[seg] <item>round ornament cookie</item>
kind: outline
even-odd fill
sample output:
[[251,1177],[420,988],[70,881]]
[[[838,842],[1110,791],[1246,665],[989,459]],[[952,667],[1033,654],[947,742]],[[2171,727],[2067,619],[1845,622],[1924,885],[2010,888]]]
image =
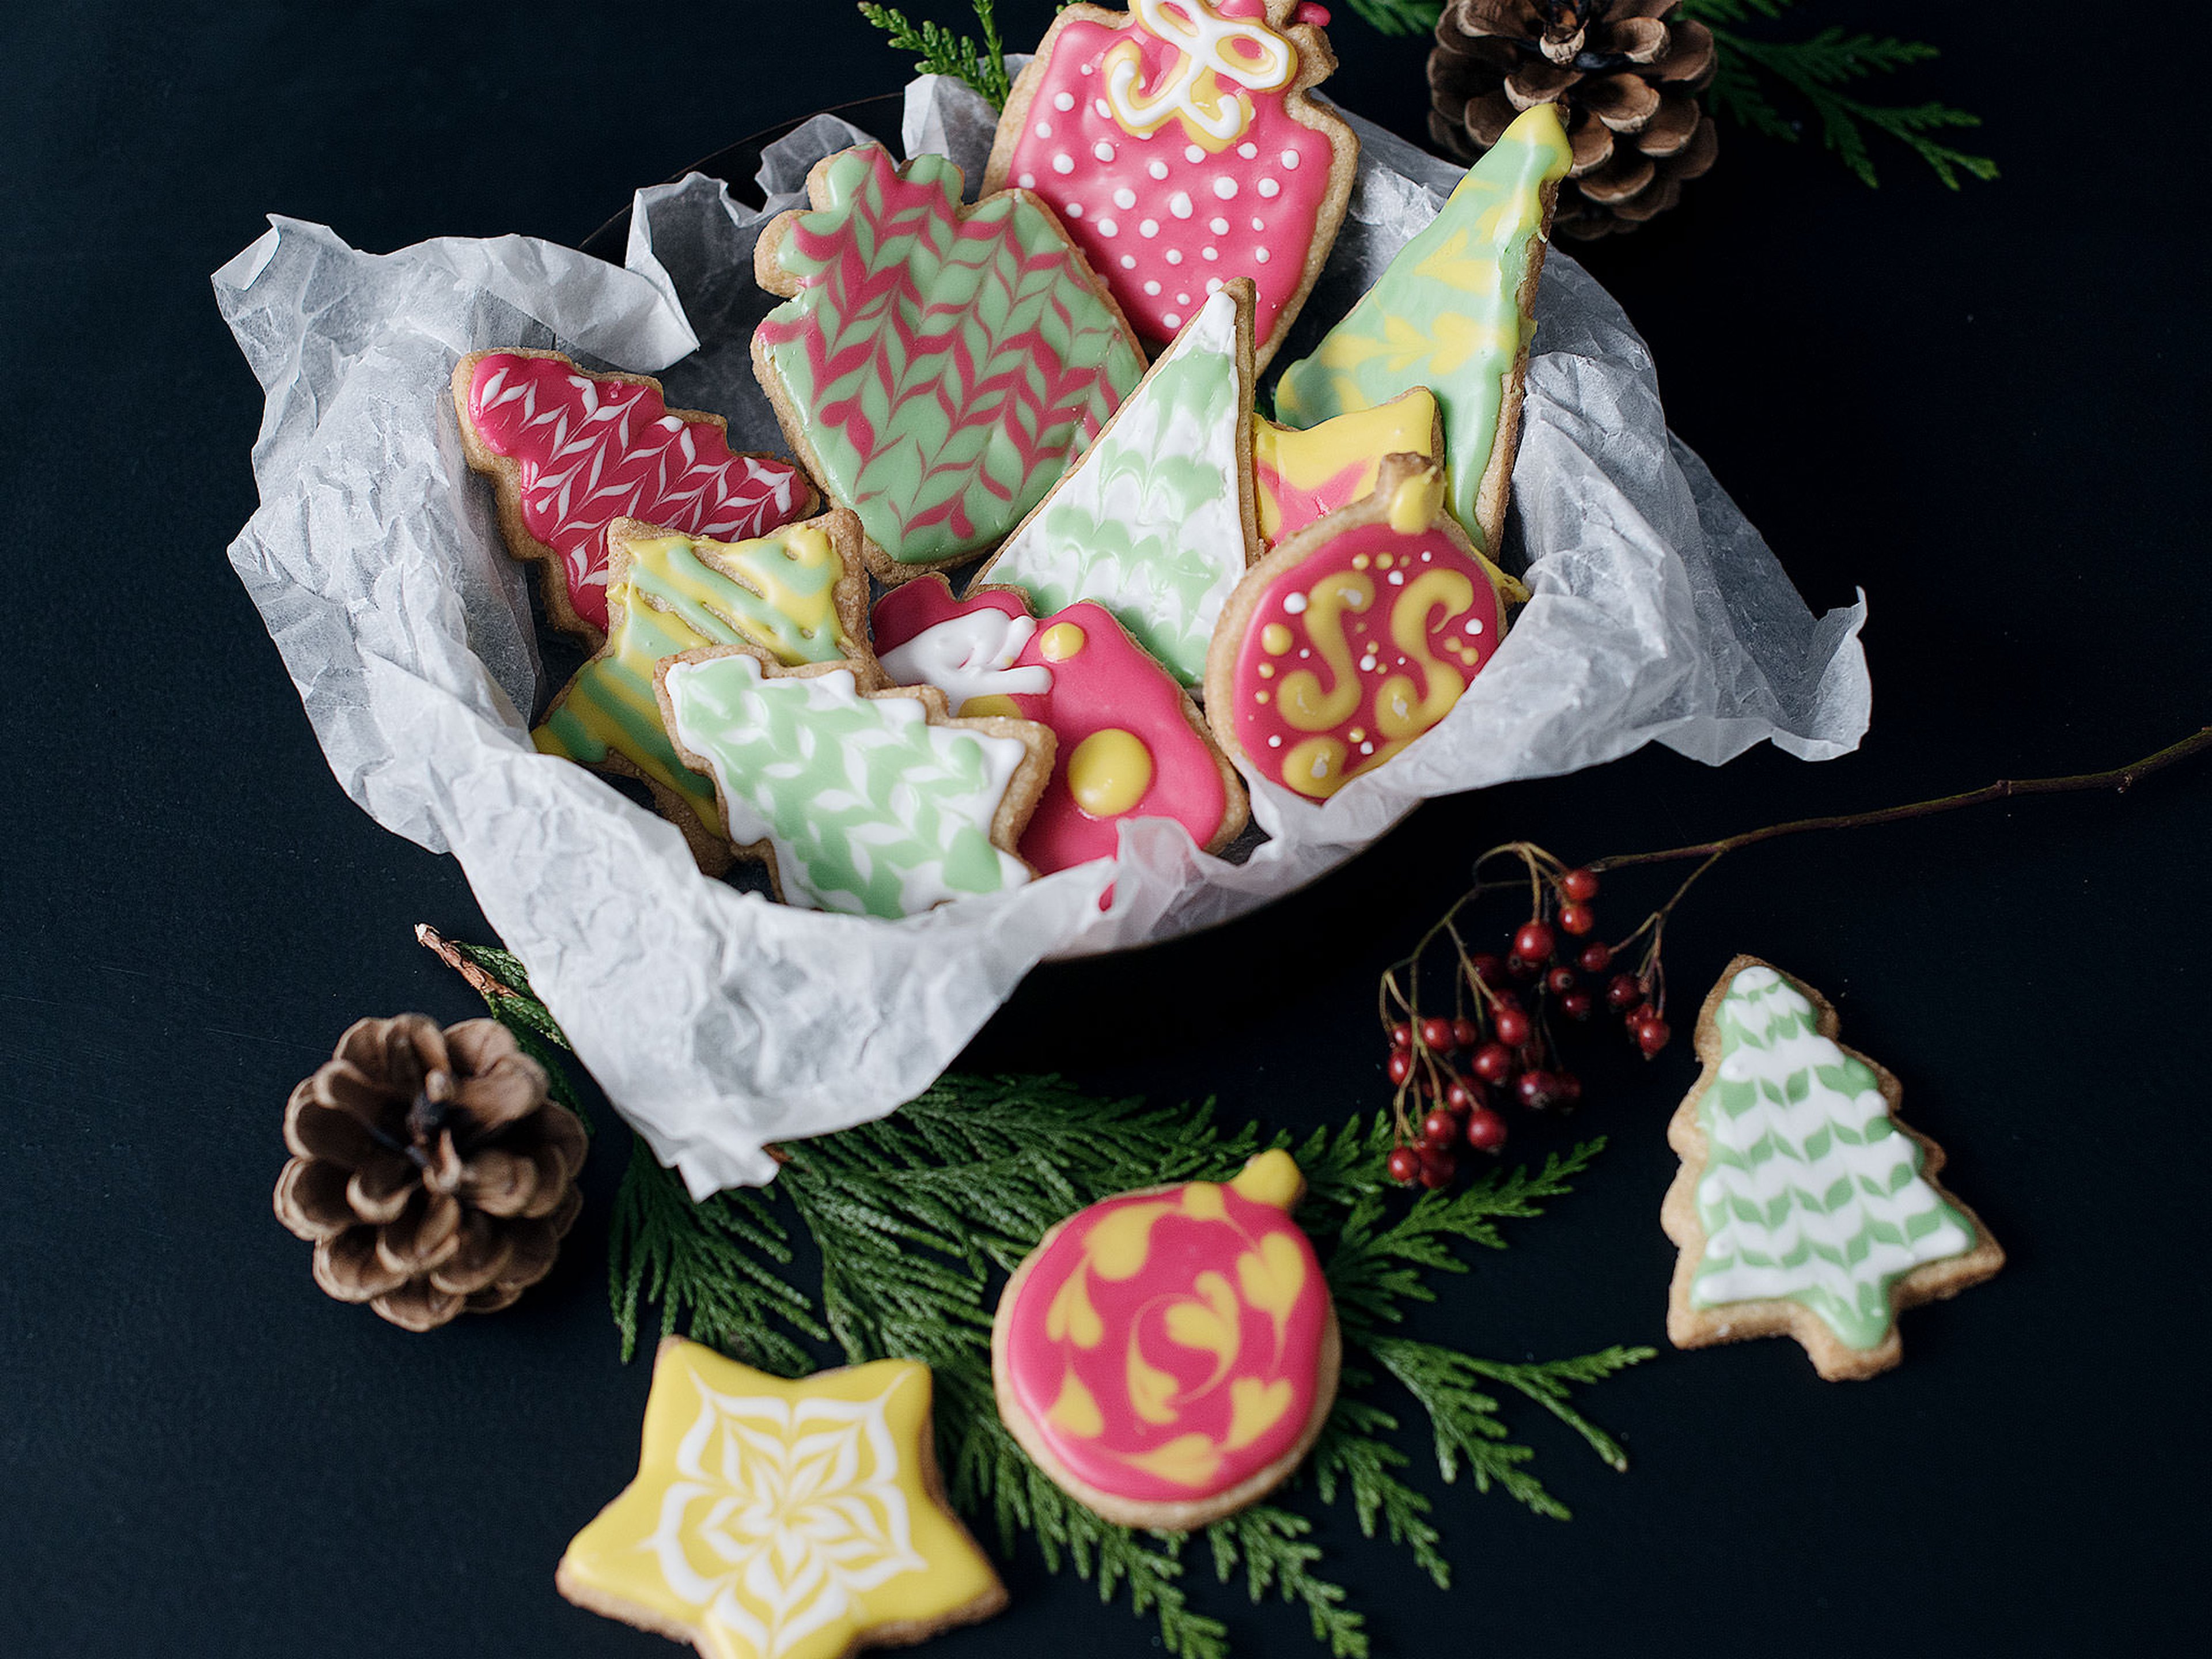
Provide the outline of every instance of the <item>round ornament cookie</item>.
[[1291,1217],[1305,1183],[1292,1158],[1279,1149],[1256,1155],[1230,1183],[1195,1182],[1125,1194],[1091,1206],[1050,1231],[1018,1269],[1001,1296],[993,1328],[994,1379],[1000,1413],[1010,1431],[1054,1484],[1114,1523],[1175,1532],[1197,1528],[1255,1503],[1289,1475],[1311,1447],[1335,1399],[1341,1339],[1326,1279],[1310,1242]]
[[1352,779],[1385,762],[1443,720],[1498,648],[1509,605],[1528,598],[1522,586],[1484,559],[1443,505],[1443,471],[1436,460],[1407,453],[1384,458],[1374,493],[1296,532],[1248,573],[1224,608],[1209,648],[1206,683],[1207,715],[1222,745],[1258,775],[1315,800],[1327,799]]

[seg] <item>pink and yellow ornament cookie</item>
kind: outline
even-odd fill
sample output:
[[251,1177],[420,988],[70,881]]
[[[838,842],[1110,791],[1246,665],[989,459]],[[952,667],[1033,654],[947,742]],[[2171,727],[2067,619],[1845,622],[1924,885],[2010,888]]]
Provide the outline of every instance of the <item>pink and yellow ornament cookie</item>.
[[1288,1475],[1310,1448],[1335,1398],[1341,1347],[1328,1285],[1309,1240],[1291,1218],[1304,1181],[1286,1152],[1260,1153],[1228,1184],[1199,1181],[1120,1195],[1087,1207],[1048,1232],[1014,1274],[1001,1297],[992,1332],[994,1384],[1002,1420],[1054,1482],[1109,1521],[1174,1532],[1204,1525],[1258,1500]]
[[989,1562],[947,1506],[934,1454],[929,1367],[893,1358],[786,1381],[727,1359],[694,1341],[665,1338],[656,1357],[636,1479],[570,1543],[555,1577],[560,1592],[576,1605],[693,1645],[707,1659],[842,1659],[861,1647],[910,1644],[998,1612],[1006,1595]]
[[940,576],[910,583],[887,592],[873,608],[873,632],[884,672],[895,684],[935,685],[957,716],[1010,715],[1048,725],[1058,741],[1053,775],[1018,844],[1020,856],[1043,874],[1115,854],[1122,820],[1167,817],[1183,823],[1201,849],[1217,852],[1241,830],[1249,815],[1245,791],[1188,695],[1101,605],[1082,601],[1037,621],[1017,589],[986,587],[957,601]]
[[514,348],[468,353],[457,366],[451,384],[470,468],[495,480],[503,536],[514,557],[544,564],[543,600],[553,625],[598,644],[607,633],[608,527],[617,519],[635,518],[678,532],[729,542],[750,539],[811,514],[817,498],[805,475],[791,463],[772,456],[730,451],[720,416],[666,407],[659,381],[643,375],[589,373],[557,351]]
[[1143,337],[1157,344],[1170,340],[1208,295],[1231,276],[1251,277],[1257,291],[1256,358],[1263,368],[1283,340],[1334,242],[1349,199],[1358,143],[1345,123],[1308,95],[1336,66],[1322,27],[1328,12],[1297,0],[1134,0],[1127,13],[1079,3],[1060,12],[1009,97],[984,179],[986,192],[1012,186],[1035,192],[1057,212]]
[[1372,495],[1304,527],[1249,572],[1225,608],[1208,653],[1206,710],[1218,741],[1258,775],[1318,801],[1392,757],[1443,720],[1499,647],[1509,605],[1528,597],[1522,585],[1482,558],[1443,504],[1443,469],[1436,461],[1409,454],[1384,459]]

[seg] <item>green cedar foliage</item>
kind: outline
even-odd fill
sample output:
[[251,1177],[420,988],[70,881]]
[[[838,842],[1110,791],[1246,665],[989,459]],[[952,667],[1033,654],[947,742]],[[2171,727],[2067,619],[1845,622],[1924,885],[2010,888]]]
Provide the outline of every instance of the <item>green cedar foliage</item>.
[[[814,1370],[823,1344],[845,1364],[898,1355],[930,1364],[935,1375],[937,1444],[952,1504],[1010,1554],[1027,1538],[1051,1571],[1066,1567],[1156,1621],[1163,1648],[1180,1659],[1222,1659],[1229,1649],[1224,1624],[1190,1606],[1184,1539],[1113,1526],[1060,1492],[1024,1455],[997,1416],[988,1341],[1000,1285],[1049,1228],[1083,1206],[1129,1189],[1199,1178],[1226,1180],[1265,1145],[1287,1146],[1309,1182],[1297,1216],[1326,1267],[1346,1346],[1339,1397],[1309,1462],[1277,1498],[1207,1527],[1203,1540],[1217,1578],[1301,1607],[1333,1659],[1366,1659],[1364,1618],[1322,1574],[1310,1519],[1287,1505],[1310,1487],[1323,1504],[1347,1495],[1362,1532],[1402,1547],[1441,1589],[1451,1583],[1429,1499],[1401,1478],[1412,1459],[1393,1442],[1401,1423],[1382,1386],[1394,1381],[1426,1420],[1444,1480],[1467,1469],[1481,1492],[1496,1485],[1540,1514],[1565,1519],[1567,1511],[1527,1468],[1533,1451],[1508,1439],[1498,1395],[1522,1395],[1562,1419],[1615,1469],[1626,1467],[1620,1447],[1575,1409],[1571,1390],[1651,1356],[1653,1349],[1614,1347],[1571,1359],[1526,1364],[1489,1361],[1399,1334],[1408,1304],[1435,1300],[1434,1276],[1468,1271],[1456,1247],[1504,1248],[1499,1222],[1537,1216],[1601,1150],[1595,1139],[1530,1168],[1498,1168],[1455,1193],[1401,1196],[1382,1174],[1392,1136],[1387,1113],[1363,1115],[1298,1141],[1216,1125],[1210,1108],[1160,1108],[1092,1098],[1054,1077],[947,1078],[890,1118],[781,1149],[786,1161],[772,1189],[731,1189],[700,1203],[635,1139],[610,1228],[610,1296],[625,1359],[635,1352],[653,1304],[660,1334],[679,1330],[763,1369],[790,1376]],[[493,1011],[566,1046],[511,957],[452,945],[500,982]],[[793,1283],[794,1221],[819,1254],[818,1297]]]
[[970,0],[981,37],[981,41],[927,19],[917,25],[896,8],[863,0],[858,8],[868,21],[884,32],[893,50],[917,53],[915,69],[918,74],[939,74],[962,80],[987,99],[995,109],[1002,109],[1011,89],[1003,58],[1004,45],[994,19],[995,0]]
[[1985,181],[1998,177],[1996,163],[1988,157],[1968,154],[1942,142],[1939,133],[1980,125],[1979,118],[1938,101],[1893,105],[1870,103],[1844,90],[1847,86],[1930,60],[1940,54],[1935,46],[1826,27],[1805,40],[1776,41],[1748,37],[1730,25],[1778,18],[1797,0],[1683,0],[1678,15],[1704,22],[1712,30],[1718,50],[1717,70],[1705,94],[1714,110],[1768,136],[1795,143],[1800,128],[1769,97],[1769,83],[1778,83],[1804,100],[1818,119],[1823,144],[1870,188],[1879,182],[1864,130],[1869,128],[1905,145],[1929,164],[1943,185],[1956,191],[1961,173]]

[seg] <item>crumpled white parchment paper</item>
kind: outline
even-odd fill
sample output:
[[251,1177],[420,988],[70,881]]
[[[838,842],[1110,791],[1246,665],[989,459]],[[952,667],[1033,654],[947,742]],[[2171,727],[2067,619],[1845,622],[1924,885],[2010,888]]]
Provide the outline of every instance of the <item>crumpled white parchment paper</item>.
[[[752,283],[750,250],[767,215],[799,203],[809,166],[865,134],[819,116],[768,153],[758,214],[701,175],[638,191],[626,269],[532,239],[440,239],[381,257],[351,249],[327,228],[283,218],[213,277],[220,307],[267,396],[252,461],[262,505],[229,549],[342,786],[386,828],[459,858],[484,910],[615,1104],[696,1194],[774,1176],[765,1145],[882,1116],[928,1085],[1036,962],[1166,939],[1274,901],[1358,851],[1426,797],[1595,765],[1654,741],[1716,764],[1765,739],[1810,760],[1854,748],[1869,719],[1861,604],[1816,618],[1703,463],[1668,433],[1650,354],[1616,303],[1557,248],[1544,269],[1515,489],[1518,552],[1534,596],[1491,665],[1438,729],[1321,807],[1255,782],[1254,815],[1270,837],[1238,866],[1202,854],[1173,822],[1124,825],[1119,858],[894,923],[786,908],[699,876],[678,833],[582,768],[534,751],[526,723],[544,696],[522,568],[503,554],[488,484],[466,473],[447,381],[459,356],[482,345],[552,346],[595,365],[660,374],[672,404],[726,414],[735,447],[786,449],[749,364],[750,328],[774,302]],[[1437,209],[1458,171],[1355,118],[1364,154],[1345,230],[1282,362],[1294,361]],[[980,178],[993,117],[967,88],[927,76],[908,89],[907,146],[945,149]]]

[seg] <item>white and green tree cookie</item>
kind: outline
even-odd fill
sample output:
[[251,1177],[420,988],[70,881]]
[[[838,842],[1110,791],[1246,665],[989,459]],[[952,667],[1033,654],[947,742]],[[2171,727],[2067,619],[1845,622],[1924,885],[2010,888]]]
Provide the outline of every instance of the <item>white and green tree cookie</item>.
[[1662,1206],[1662,1226],[1680,1249],[1670,1296],[1668,1335],[1684,1348],[1786,1333],[1802,1342],[1823,1379],[1863,1379],[1895,1364],[1902,1356],[1895,1316],[1905,1307],[1949,1297],[1997,1272],[2004,1255],[1976,1216],[1935,1179],[1945,1158],[1942,1148],[1896,1120],[1901,1089],[1890,1072],[1834,1041],[1838,1018],[1823,997],[1756,958],[1743,955],[1733,961],[1703,1006],[1696,1032],[1705,1073],[1670,1121],[1669,1141],[1684,1162]]
[[659,663],[654,683],[664,725],[683,763],[713,779],[725,832],[743,854],[766,861],[781,897],[800,907],[889,918],[915,915],[954,897],[1022,886],[1036,872],[1012,851],[1051,774],[1055,742],[1048,727],[1014,718],[949,719],[943,693],[929,687],[861,690],[850,667],[824,663],[786,669],[757,648],[741,645],[691,650]]
[[1238,277],[1216,288],[1085,453],[975,580],[1024,589],[1040,616],[1087,599],[1102,605],[1188,688],[1200,684],[1212,633],[1225,601],[1255,556],[1257,536],[1252,489],[1253,288]]

